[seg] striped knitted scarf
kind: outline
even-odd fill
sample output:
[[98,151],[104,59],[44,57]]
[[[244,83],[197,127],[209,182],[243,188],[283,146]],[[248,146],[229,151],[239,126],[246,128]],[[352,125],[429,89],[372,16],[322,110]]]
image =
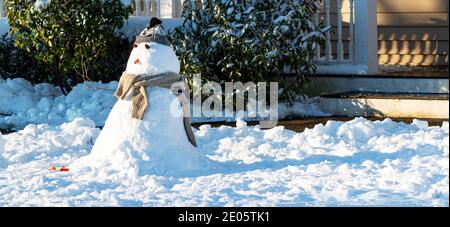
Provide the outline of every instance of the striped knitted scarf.
[[[153,75],[137,75],[124,72],[120,79],[118,87],[115,92],[115,96],[119,99],[124,100],[131,89],[132,117],[136,119],[143,120],[146,109],[149,105],[149,101],[146,92],[146,87],[161,87],[171,89],[177,96],[181,103],[183,108],[183,122],[186,134],[192,145],[197,146],[194,134],[190,125],[190,117],[189,104],[186,96],[178,94],[178,91],[184,88],[172,86],[175,83],[181,81],[182,77],[178,74],[170,72]],[[190,91],[185,90],[183,94]],[[184,89],[188,89],[186,85]]]

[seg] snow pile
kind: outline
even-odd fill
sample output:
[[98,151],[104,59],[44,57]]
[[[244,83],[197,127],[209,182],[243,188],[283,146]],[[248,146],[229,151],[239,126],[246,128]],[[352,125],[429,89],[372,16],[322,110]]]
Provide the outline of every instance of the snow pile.
[[305,162],[312,156],[326,160],[330,159],[340,161],[350,157],[354,163],[361,163],[368,159],[376,160],[393,159],[434,154],[444,152],[448,157],[448,141],[443,144],[435,143],[441,148],[436,150],[426,148],[428,143],[423,140],[432,141],[443,136],[449,136],[441,133],[448,129],[448,123],[444,124],[440,134],[427,135],[430,129],[425,121],[414,120],[413,124],[398,123],[388,119],[373,122],[362,118],[357,118],[349,122],[328,121],[325,125],[319,124],[312,129],[306,129],[301,133],[285,130],[282,125],[268,130],[261,130],[258,126],[250,127],[246,126],[245,122],[238,122],[237,127],[223,126],[217,129],[206,125],[201,126],[197,133],[199,142],[206,145],[209,149],[204,151],[211,159],[223,162],[233,161],[242,164],[248,164],[294,160]]
[[[3,154],[4,152],[4,147],[6,142],[5,139],[4,140],[1,132],[0,133],[0,154]],[[0,155],[0,169],[7,167],[5,166],[7,165],[5,160],[4,160],[2,155]]]
[[[4,114],[10,113],[14,113],[25,112],[36,105],[36,103],[40,102],[40,98],[47,97],[52,97],[60,95],[59,90],[56,89],[51,85],[43,83],[44,84],[39,84],[34,87],[31,84],[31,83],[21,78],[17,78],[12,80],[8,79],[5,81],[0,81],[0,112]],[[42,106],[45,101],[43,100],[40,105]]]
[[[103,83],[99,82],[85,82],[76,86],[67,96],[61,94],[60,89],[46,83],[34,85],[20,77],[15,79],[0,80],[0,128],[7,128],[20,129],[31,123],[34,124],[43,124],[58,125],[64,122],[70,121],[78,117],[90,118],[95,122],[96,126],[103,126],[113,106],[117,100],[114,96],[114,90],[117,88],[118,82]],[[296,116],[330,116],[321,109],[319,103],[313,99],[300,102],[296,102],[291,106],[286,103],[279,103],[279,117],[282,118]],[[234,121],[236,118],[222,117],[219,116],[230,116],[224,113],[216,113],[212,111],[206,110],[206,115],[211,117],[202,117],[192,118],[192,123],[219,121]],[[258,118],[242,118],[246,120],[258,120]],[[192,109],[197,108],[201,107],[193,107]]]
[[5,142],[3,138],[2,139],[3,136],[1,132],[0,133],[0,153],[3,153],[4,145]]
[[[9,164],[20,163],[27,163],[36,160],[47,159],[52,157],[67,158],[71,155],[80,153],[87,154],[90,150],[94,142],[100,131],[99,129],[95,128],[95,123],[89,119],[75,118],[72,122],[64,123],[60,126],[54,127],[44,124],[37,125],[31,124],[26,127],[12,136],[6,135],[7,142],[1,155]],[[59,162],[54,164],[60,164]]]
[[374,206],[449,206],[449,126],[447,121],[440,127],[428,127],[425,121],[416,121],[412,124],[398,123],[388,120],[373,122],[362,118],[347,122],[330,121],[324,125],[319,125],[302,133],[297,133],[278,127],[271,130],[262,130],[239,121],[237,127],[212,128],[206,125],[196,132],[199,145],[199,153],[224,164],[223,168],[209,171],[202,176],[186,178],[148,174],[122,181],[93,179],[88,171],[82,173],[49,171],[48,166],[66,166],[87,155],[99,130],[94,128],[92,121],[79,119],[61,126],[33,125],[19,132],[1,136],[6,142],[5,149],[0,155],[8,165],[0,170],[0,203],[4,206],[230,206],[347,206],[351,205]]
[[44,123],[56,125],[75,119],[77,117],[86,117],[94,120],[98,126],[103,124],[113,105],[116,101],[113,92],[117,86],[117,82],[112,82],[107,84],[87,82],[77,85],[68,96],[63,96],[59,89],[49,84],[44,83],[33,86],[27,81],[21,78],[17,78],[12,80],[0,81],[0,128],[22,128],[31,123]]

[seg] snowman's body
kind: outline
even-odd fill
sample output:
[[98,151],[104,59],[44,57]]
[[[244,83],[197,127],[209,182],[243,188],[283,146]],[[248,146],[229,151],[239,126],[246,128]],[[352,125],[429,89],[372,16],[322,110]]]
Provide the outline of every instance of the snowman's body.
[[[189,141],[184,128],[182,109],[181,105],[172,105],[179,100],[169,89],[158,87],[147,87],[146,91],[149,104],[142,120],[132,118],[131,90],[124,100],[118,100],[110,113],[103,129],[97,139],[90,154],[78,160],[69,167],[74,171],[87,169],[98,175],[110,175],[111,171],[117,172],[118,175],[144,175],[149,174],[179,176],[191,176],[204,174],[210,168],[208,159],[199,154],[196,149]],[[170,72],[179,73],[180,63],[172,48],[158,43],[150,42],[135,45],[130,56],[125,73],[140,75],[155,75]]]

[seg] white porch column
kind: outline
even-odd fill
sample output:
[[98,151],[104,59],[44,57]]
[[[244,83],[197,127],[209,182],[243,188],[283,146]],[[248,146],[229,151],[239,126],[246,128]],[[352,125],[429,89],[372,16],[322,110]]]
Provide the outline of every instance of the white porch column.
[[179,18],[181,16],[182,12],[181,13],[182,9],[182,0],[172,0],[172,18]]
[[163,18],[172,18],[173,4],[173,0],[160,0],[160,6],[159,4],[160,10],[160,16]]
[[360,65],[367,65],[367,74],[376,74],[378,71],[378,51],[377,28],[377,0],[355,0],[355,64]]
[[139,0],[135,0],[135,16],[140,16],[141,14],[141,1]]

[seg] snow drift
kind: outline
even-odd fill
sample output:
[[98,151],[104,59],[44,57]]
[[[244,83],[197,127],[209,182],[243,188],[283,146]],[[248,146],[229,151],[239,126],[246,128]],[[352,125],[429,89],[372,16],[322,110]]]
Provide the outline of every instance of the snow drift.
[[[103,127],[106,120],[113,106],[117,100],[113,94],[119,82],[115,81],[109,83],[93,82],[85,82],[74,87],[72,91],[66,96],[62,95],[60,89],[52,85],[44,83],[33,85],[28,81],[21,78],[0,80],[0,128],[9,129],[22,129],[29,124],[48,124],[56,126],[65,122],[71,121],[78,117],[88,118],[94,121],[97,127]],[[279,117],[282,118],[296,116],[327,116],[331,115],[322,110],[318,102],[311,102],[307,100],[304,102],[294,102],[292,106],[287,103],[279,103]],[[235,121],[235,117],[215,117],[216,116],[229,116],[224,113],[216,113],[211,111],[206,115],[214,117],[198,117],[192,118],[192,122]],[[260,120],[257,118],[250,120]]]
[[425,121],[416,121],[412,124],[398,123],[388,119],[374,122],[361,118],[346,122],[329,121],[326,125],[320,124],[301,133],[296,133],[282,127],[266,130],[240,122],[237,127],[222,126],[216,129],[204,124],[196,133],[200,154],[230,167],[206,172],[201,176],[185,178],[166,176],[146,175],[126,180],[114,180],[106,173],[104,180],[94,179],[87,173],[61,172],[49,171],[48,166],[67,166],[80,158],[88,155],[99,132],[90,120],[79,119],[59,126],[31,125],[19,132],[2,136],[6,143],[1,156],[7,164],[0,172],[0,205],[5,206],[356,206],[449,206],[449,127],[447,121],[440,127],[429,127]]

